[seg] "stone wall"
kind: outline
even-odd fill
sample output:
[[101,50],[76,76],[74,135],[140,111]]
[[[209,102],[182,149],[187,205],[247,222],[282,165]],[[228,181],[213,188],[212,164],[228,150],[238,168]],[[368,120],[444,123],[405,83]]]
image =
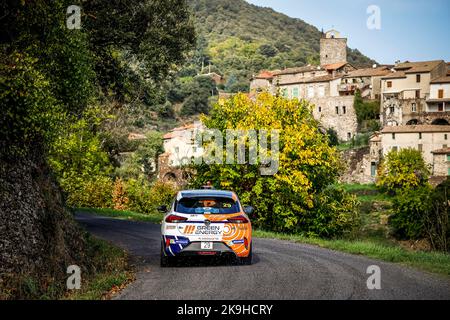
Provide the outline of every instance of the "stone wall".
[[75,264],[80,266],[83,272],[86,265],[85,244],[81,230],[74,221],[70,212],[65,209],[61,193],[40,153],[36,151],[34,157],[7,159],[0,158],[0,301],[2,287],[15,288],[26,280],[34,280],[37,288],[41,288],[53,282],[65,286],[66,268],[70,265]]
[[345,62],[347,61],[347,38],[320,38],[320,61],[321,65],[332,64],[334,63]]
[[434,154],[433,157],[433,175],[436,176],[447,176],[448,174],[449,164],[447,160],[447,155],[445,154]]
[[[310,99],[311,103],[315,105],[313,112],[314,117],[320,121],[325,128],[332,128],[337,131],[338,136],[341,141],[347,141],[349,140],[356,135],[358,126],[356,114],[354,108],[354,96],[342,96],[340,97],[332,97],[316,98]],[[336,106],[339,110],[339,114],[336,113]],[[352,136],[349,138],[349,134]],[[345,108],[345,114],[344,111],[344,106]]]
[[342,152],[341,155],[342,159],[345,163],[346,168],[344,173],[339,179],[341,183],[355,183],[366,184],[375,182],[375,178],[370,175],[370,151],[369,147],[364,147],[366,148],[353,149]]

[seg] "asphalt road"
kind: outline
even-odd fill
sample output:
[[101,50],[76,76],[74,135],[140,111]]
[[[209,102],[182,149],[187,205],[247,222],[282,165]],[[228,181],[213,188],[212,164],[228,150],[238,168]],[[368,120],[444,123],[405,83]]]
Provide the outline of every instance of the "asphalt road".
[[[129,251],[132,256],[137,269],[136,280],[120,293],[115,299],[174,299],[201,300],[222,299],[231,300],[242,299],[247,300],[284,299],[336,299],[340,300],[355,299],[443,299],[450,300],[450,282],[448,278],[421,272],[410,268],[312,246],[285,241],[266,239],[254,239],[254,263],[250,266],[240,266],[227,261],[195,260],[169,268],[160,268],[159,263],[160,241],[160,226],[148,223],[118,220],[81,213],[77,213],[76,218],[88,231]],[[381,270],[381,290],[371,290],[367,289],[367,280],[370,275],[366,274],[367,268],[372,265],[378,265]]]

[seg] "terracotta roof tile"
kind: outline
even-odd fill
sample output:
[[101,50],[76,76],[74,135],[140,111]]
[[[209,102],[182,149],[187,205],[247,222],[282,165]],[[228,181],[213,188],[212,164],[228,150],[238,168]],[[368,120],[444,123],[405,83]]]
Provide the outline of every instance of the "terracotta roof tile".
[[429,72],[436,68],[439,64],[445,62],[442,60],[436,60],[432,61],[410,62],[398,63],[394,68],[397,70],[401,70],[406,72],[404,73],[412,73]]

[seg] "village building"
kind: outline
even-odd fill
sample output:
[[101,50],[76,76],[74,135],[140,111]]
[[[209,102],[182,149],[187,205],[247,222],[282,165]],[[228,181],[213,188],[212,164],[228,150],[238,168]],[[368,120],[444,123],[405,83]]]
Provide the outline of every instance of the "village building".
[[[430,125],[406,125],[404,126],[387,126],[382,129],[380,133],[372,137],[370,143],[371,161],[377,166],[383,157],[392,151],[399,151],[403,149],[410,148],[415,149],[421,152],[425,161],[432,169],[432,176],[447,176],[449,173],[448,169],[450,162],[447,162],[446,153],[450,144],[450,126]],[[442,160],[445,156],[445,161]]]
[[173,130],[163,136],[164,146],[164,153],[159,156],[158,163],[158,178],[165,182],[173,182],[182,185],[186,182],[188,172],[182,169],[187,165],[191,164],[194,159],[203,156],[203,150],[202,146],[196,143],[196,134],[203,131],[205,127],[199,122],[196,123],[173,129]]
[[450,147],[446,147],[448,148],[444,148],[433,151],[433,172],[435,176],[450,176]]
[[375,65],[371,68],[358,69],[350,72],[342,78],[341,83],[339,87],[339,95],[354,95],[356,91],[359,91],[363,99],[379,100],[381,95],[381,81],[382,77],[386,76],[392,73],[390,66],[379,66]]
[[432,82],[446,76],[447,70],[447,64],[442,60],[435,61],[409,62],[399,63],[393,68],[394,72],[383,77],[381,81],[381,120],[382,126],[392,126],[426,124],[448,124],[448,121],[443,122],[441,118],[442,114],[437,113],[428,108],[430,98]]

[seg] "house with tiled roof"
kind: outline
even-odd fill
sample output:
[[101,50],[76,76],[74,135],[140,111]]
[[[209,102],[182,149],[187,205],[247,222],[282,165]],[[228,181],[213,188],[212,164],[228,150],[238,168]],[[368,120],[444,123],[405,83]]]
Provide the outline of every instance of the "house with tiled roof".
[[382,125],[394,126],[399,125],[426,124],[434,124],[443,123],[441,114],[435,112],[434,104],[429,106],[428,102],[431,98],[432,90],[432,82],[446,76],[447,70],[447,64],[442,60],[434,60],[436,61],[406,62],[396,64],[393,69],[394,72],[382,77],[381,82],[381,104],[380,108]]

